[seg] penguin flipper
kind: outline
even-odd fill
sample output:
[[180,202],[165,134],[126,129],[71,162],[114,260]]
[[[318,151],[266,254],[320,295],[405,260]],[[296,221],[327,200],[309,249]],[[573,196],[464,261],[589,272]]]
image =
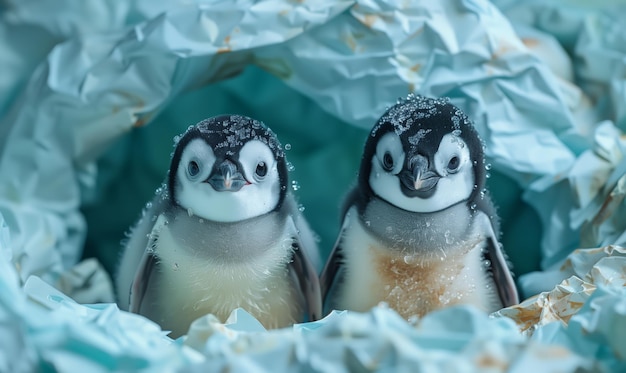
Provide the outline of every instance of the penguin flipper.
[[338,285],[343,282],[345,270],[343,266],[345,260],[342,247],[344,234],[349,224],[350,215],[349,212],[351,208],[364,201],[364,197],[358,187],[353,187],[347,195],[341,207],[341,216],[343,220],[341,228],[332,250],[320,275],[320,283],[324,310],[324,314],[328,313],[333,309],[336,302],[334,298],[337,296],[336,292]]
[[140,313],[143,303],[144,298],[149,287],[151,277],[157,265],[157,258],[154,253],[154,249],[157,243],[159,231],[166,225],[167,220],[163,214],[158,216],[158,217],[149,235],[148,242],[137,268],[130,288],[129,301],[129,311],[135,313]]
[[297,238],[300,248],[304,250],[304,253],[315,270],[315,274],[322,267],[321,259],[314,231],[313,231],[303,215],[298,209],[297,203],[292,195],[288,195],[285,200],[285,204],[291,213],[291,215]]
[[165,208],[165,202],[161,193],[157,192],[151,203],[146,206],[142,212],[142,216],[139,220],[130,230],[127,234],[127,238],[122,241],[123,248],[115,272],[115,282],[117,302],[121,310],[129,310],[129,295],[134,278],[149,241],[149,236],[154,227],[156,218]]
[[151,253],[145,252],[141,260],[134,280],[131,287],[130,291],[129,310],[130,312],[139,314],[142,306],[144,297],[147,291],[150,281],[151,275],[156,266],[157,261],[155,256]]
[[322,303],[319,284],[319,280],[317,274],[310,261],[307,257],[305,252],[296,239],[292,244],[293,252],[293,256],[289,266],[289,271],[297,283],[298,288],[304,299],[305,305],[306,321],[315,321],[321,318],[322,308]]
[[291,280],[296,284],[295,288],[302,295],[304,303],[304,310],[308,321],[313,321],[318,320],[321,316],[322,304],[319,285],[319,281],[317,269],[320,265],[320,259],[318,247],[314,234],[312,230],[299,210],[293,195],[289,194],[285,197],[284,210],[288,212],[287,219],[287,230],[291,233],[292,249],[292,255],[289,265],[289,269]]
[[345,261],[342,247],[344,232],[347,226],[347,217],[346,217],[334,246],[331,252],[324,268],[320,276],[320,283],[324,308],[324,313],[327,314],[334,309],[336,293],[338,286],[343,280],[345,270],[343,269],[344,259]]
[[486,246],[486,250],[483,257],[490,262],[490,268],[499,298],[503,307],[514,305],[519,303],[519,298],[516,286],[504,254],[498,241],[491,222],[486,214],[481,214],[482,218],[483,230],[487,235]]

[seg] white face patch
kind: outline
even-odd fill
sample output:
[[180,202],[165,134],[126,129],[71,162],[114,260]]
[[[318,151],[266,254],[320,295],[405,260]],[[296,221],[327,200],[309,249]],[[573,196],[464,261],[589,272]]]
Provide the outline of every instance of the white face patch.
[[[187,145],[182,154],[176,177],[178,185],[176,198],[180,206],[187,210],[191,213],[205,219],[221,222],[235,222],[259,216],[272,211],[278,203],[280,191],[280,181],[276,162],[269,147],[259,140],[253,140],[246,143],[242,148],[239,155],[239,160],[243,169],[239,170],[248,182],[239,191],[217,191],[206,181],[216,160],[213,151],[207,143],[200,139],[194,139]],[[193,162],[198,165],[196,173],[196,167]]]
[[[399,174],[402,170],[405,156],[398,136],[394,133],[388,133],[378,142],[375,155],[372,159],[372,168],[369,178],[369,182],[372,189],[379,197],[396,206],[408,211],[425,213],[439,211],[469,198],[474,188],[474,174],[468,146],[462,138],[453,134],[448,134],[444,136],[434,157],[434,166],[437,173],[442,176],[437,185],[435,194],[428,198],[409,197],[402,193]],[[389,154],[393,157],[394,165],[391,169],[388,168],[389,158],[385,162],[385,154]]]

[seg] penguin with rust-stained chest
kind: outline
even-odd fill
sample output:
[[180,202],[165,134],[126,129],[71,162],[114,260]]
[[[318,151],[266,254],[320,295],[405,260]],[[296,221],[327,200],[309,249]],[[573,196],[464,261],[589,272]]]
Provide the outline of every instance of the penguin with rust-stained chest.
[[387,110],[373,128],[366,142],[357,184],[349,194],[345,203],[341,231],[321,276],[322,295],[325,300],[325,310],[338,309],[366,311],[383,301],[406,318],[423,315],[433,310],[456,304],[472,304],[488,312],[517,303],[518,295],[506,258],[498,241],[499,231],[496,211],[485,188],[486,174],[482,142],[468,117],[446,99],[434,99],[412,94]]

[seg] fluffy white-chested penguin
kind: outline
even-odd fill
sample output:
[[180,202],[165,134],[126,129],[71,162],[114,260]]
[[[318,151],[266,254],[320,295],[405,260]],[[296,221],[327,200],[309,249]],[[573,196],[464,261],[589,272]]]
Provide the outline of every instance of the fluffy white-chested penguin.
[[205,120],[189,128],[177,142],[167,179],[145,211],[126,242],[116,281],[120,307],[145,316],[160,324],[164,330],[171,330],[173,336],[185,335],[192,320],[211,312],[224,321],[233,309],[241,307],[254,316],[267,328],[277,328],[321,317],[321,300],[317,273],[310,260],[318,255],[315,239],[289,190],[285,155],[274,133],[259,121],[241,115],[224,115]]
[[467,116],[446,99],[433,99],[411,94],[387,110],[373,128],[365,144],[357,185],[347,197],[340,235],[321,276],[322,293],[325,300],[325,310],[342,309],[365,311],[383,301],[404,317],[421,316],[432,310],[455,304],[472,304],[490,312],[519,302],[516,288],[498,240],[499,230],[495,209],[485,189],[485,168],[482,142]]

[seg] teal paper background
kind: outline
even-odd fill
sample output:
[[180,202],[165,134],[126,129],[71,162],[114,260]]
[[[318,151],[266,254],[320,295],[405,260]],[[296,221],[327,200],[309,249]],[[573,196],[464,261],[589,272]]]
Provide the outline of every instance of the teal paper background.
[[[325,112],[310,100],[287,86],[278,78],[256,67],[248,67],[243,73],[235,77],[180,95],[149,125],[135,129],[116,143],[99,162],[100,173],[96,193],[101,197],[82,207],[89,226],[84,257],[95,256],[114,274],[124,233],[138,219],[141,209],[153,196],[154,191],[164,179],[168,168],[174,136],[184,131],[188,126],[208,117],[225,113],[243,114],[262,120],[275,131],[283,145],[290,144],[292,148],[287,151],[287,158],[295,166],[289,177],[298,182],[300,188],[294,192],[305,209],[304,214],[320,238],[320,250],[322,258],[326,258],[334,243],[340,226],[340,208],[344,196],[355,181],[365,138],[368,131],[348,124]],[[539,270],[539,245],[541,230],[537,215],[521,198],[522,191],[513,180],[491,169],[488,186],[498,207],[502,230],[501,240],[517,275]],[[121,168],[108,167],[119,162]]]

